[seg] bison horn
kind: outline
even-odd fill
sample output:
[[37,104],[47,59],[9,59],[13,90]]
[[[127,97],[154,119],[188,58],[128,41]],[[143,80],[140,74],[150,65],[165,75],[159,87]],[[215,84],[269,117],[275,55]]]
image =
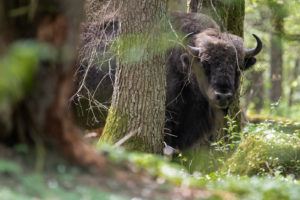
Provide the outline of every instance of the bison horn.
[[261,39],[257,36],[258,35],[252,34],[256,40],[257,42],[257,46],[255,48],[247,50],[244,51],[245,55],[245,58],[248,58],[253,57],[259,53],[261,51],[262,47],[262,43]]
[[193,51],[199,52],[200,50],[200,48],[199,47],[195,47],[188,45],[189,48]]

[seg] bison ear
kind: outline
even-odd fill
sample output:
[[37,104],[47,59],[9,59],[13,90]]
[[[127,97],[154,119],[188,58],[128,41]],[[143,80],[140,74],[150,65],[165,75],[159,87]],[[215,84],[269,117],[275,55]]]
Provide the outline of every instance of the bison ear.
[[181,63],[182,65],[178,67],[178,70],[183,73],[187,73],[189,70],[190,62],[189,57],[187,53],[183,53],[180,57]]
[[245,60],[244,66],[243,70],[247,70],[253,66],[256,62],[256,58],[255,57],[251,57],[246,59]]

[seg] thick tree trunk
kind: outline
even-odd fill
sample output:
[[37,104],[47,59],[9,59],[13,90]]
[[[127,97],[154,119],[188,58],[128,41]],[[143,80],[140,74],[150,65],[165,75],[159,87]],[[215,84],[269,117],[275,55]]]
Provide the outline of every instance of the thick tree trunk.
[[121,25],[119,47],[119,60],[114,87],[112,102],[105,127],[100,142],[116,143],[127,134],[135,135],[123,144],[128,149],[144,151],[148,152],[161,153],[163,146],[163,134],[165,115],[165,96],[166,78],[165,53],[159,49],[159,39],[158,35],[163,31],[165,24],[165,17],[167,9],[167,2],[163,0],[124,0],[121,6],[120,10],[122,18],[120,20]]
[[[238,36],[243,37],[244,20],[245,12],[245,1],[243,0],[188,0],[188,11],[199,12],[204,13],[212,17],[220,26],[223,31],[227,31]],[[239,87],[235,95],[233,104],[230,107],[228,113],[229,117],[235,121],[238,126],[237,127],[236,131],[241,131],[241,126],[242,118],[240,106],[240,89]]]
[[[69,114],[68,104],[73,84],[74,59],[76,46],[78,40],[79,24],[82,18],[82,14],[83,8],[82,1],[77,0],[57,1],[48,1],[44,0],[37,3],[36,8],[21,16],[9,17],[0,20],[0,21],[13,22],[13,29],[6,28],[12,32],[11,37],[12,41],[31,39],[35,38],[36,43],[40,45],[46,45],[51,48],[52,56],[48,55],[43,58],[38,57],[37,70],[31,81],[32,89],[23,99],[20,98],[11,103],[10,101],[9,120],[3,121],[0,116],[0,124],[7,128],[1,132],[1,142],[10,142],[10,144],[24,142],[27,138],[41,148],[45,144],[50,145],[66,158],[84,166],[95,167],[100,170],[104,167],[105,160],[99,155],[95,151],[92,147],[84,142],[77,127],[73,122]],[[16,9],[20,6],[20,1],[0,1],[7,12]],[[16,67],[22,74],[22,64],[29,61],[22,59]],[[29,7],[35,6],[36,1],[24,2]],[[27,43],[29,49],[31,43]],[[48,10],[45,8],[52,8]]]

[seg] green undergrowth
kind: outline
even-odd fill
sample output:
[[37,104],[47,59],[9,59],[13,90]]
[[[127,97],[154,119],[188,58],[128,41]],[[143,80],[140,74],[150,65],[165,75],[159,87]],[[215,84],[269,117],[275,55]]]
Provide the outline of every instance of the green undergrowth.
[[234,195],[229,199],[242,199],[257,200],[261,199],[270,200],[286,200],[299,199],[300,193],[300,184],[294,178],[277,175],[276,177],[268,176],[253,176],[253,177],[234,175],[230,175],[216,171],[209,174],[205,174],[196,171],[190,174],[187,169],[180,164],[167,162],[162,157],[155,155],[132,152],[128,152],[121,150],[113,150],[107,146],[103,149],[108,152],[109,158],[112,162],[121,162],[128,161],[137,165],[142,169],[145,169],[153,175],[167,180],[167,181],[179,186],[184,186],[200,188],[204,189],[225,195],[227,193]]
[[101,191],[84,186],[80,185],[75,186],[72,190],[61,187],[56,181],[55,179],[50,180],[46,180],[44,176],[40,174],[31,174],[22,176],[18,179],[18,184],[14,185],[16,187],[12,187],[6,186],[1,184],[0,189],[0,195],[1,199],[6,200],[30,200],[34,199],[53,200],[53,199],[58,200],[75,200],[90,199],[90,200],[94,199],[109,200],[113,199],[118,200],[128,200],[132,198],[113,194],[107,192]]
[[[102,145],[98,150],[103,152],[113,166],[129,166],[129,173],[134,173],[130,177],[145,171],[152,175],[143,177],[137,176],[139,180],[148,177],[155,183],[157,179],[162,182],[160,188],[165,187],[165,193],[172,192],[171,187],[196,188],[210,193],[204,199],[213,199],[278,200],[297,200],[300,196],[300,184],[298,180],[300,173],[300,147],[299,131],[286,133],[272,123],[267,122],[260,124],[248,124],[242,133],[231,133],[221,142],[215,144],[209,149],[189,151],[195,157],[188,157],[186,153],[178,154],[179,162],[171,162],[166,158],[156,155],[137,152],[129,152],[121,148],[115,148],[109,145]],[[77,182],[85,177],[79,169],[62,162],[55,164],[44,163],[44,170],[40,172],[34,171],[34,164],[27,166],[20,164],[19,159],[8,159],[0,158],[0,199],[59,199],[133,199],[132,195],[107,190],[103,187],[95,187],[94,181]],[[117,183],[109,182],[115,177],[110,175],[110,178],[99,177],[99,183],[113,186]],[[22,152],[22,157],[29,163],[28,152]],[[117,168],[112,167],[109,173],[115,174],[111,171]],[[46,163],[52,159],[44,158]]]
[[[290,175],[299,179],[300,175],[300,135],[298,129],[291,133],[287,133],[280,130],[280,125],[276,126],[270,122],[256,125],[248,125],[245,130],[246,136],[241,142],[230,159],[224,165],[224,170],[234,174],[253,175],[275,175],[279,174],[284,175]],[[283,128],[286,125],[282,124]]]
[[217,172],[225,163],[231,156],[241,141],[245,134],[245,132],[237,132],[237,122],[233,120],[226,116],[227,124],[226,128],[223,128],[222,133],[223,135],[219,134],[219,139],[209,145],[211,146],[205,145],[196,145],[191,148],[184,151],[175,158],[175,160],[188,169],[190,173],[196,171],[206,174]]
[[228,176],[224,178],[219,178],[208,181],[205,185],[205,189],[226,191],[236,194],[237,199],[250,200],[298,200],[300,196],[300,187],[299,183],[292,179],[285,178],[281,177],[261,177],[253,176],[255,177],[241,176],[243,177],[237,176]]
[[[181,153],[176,161],[187,168],[189,172],[198,171],[202,173],[207,174],[218,172],[224,174],[249,175],[247,176],[260,175],[273,175],[271,176],[282,175],[286,176],[290,175],[293,177],[299,178],[300,174],[300,142],[299,123],[295,121],[294,122],[288,121],[283,122],[279,121],[270,120],[259,124],[248,124],[241,133],[230,131],[221,139],[211,144],[210,148],[196,147]],[[227,127],[234,127],[234,122]]]
[[[144,170],[148,171],[153,177],[164,181],[178,187],[182,186],[199,188],[205,191],[209,191],[211,195],[201,199],[251,199],[255,200],[264,199],[269,200],[278,199],[297,199],[300,195],[300,186],[298,182],[291,178],[286,178],[282,176],[266,177],[228,176],[217,172],[208,174],[203,174],[199,172],[195,172],[191,174],[182,166],[176,163],[171,163],[160,156],[149,154],[133,152],[128,152],[122,149],[115,149],[110,146],[106,146],[101,149],[107,156],[111,163],[117,164],[127,163],[135,166],[137,171]],[[84,184],[77,181],[83,177],[82,173],[78,168],[72,167],[62,163],[48,167],[41,173],[37,173],[25,167],[18,162],[7,159],[0,159],[0,197],[7,200],[20,199],[20,200],[35,199],[64,199],[68,200],[85,199],[89,200],[98,199],[132,199],[132,197],[102,189],[96,188],[93,181],[89,184]],[[103,179],[103,177],[99,177],[99,182],[106,183],[108,179]]]
[[0,199],[7,200],[30,200],[34,199],[39,200],[39,199],[48,200],[84,200],[82,199],[91,200],[95,199],[112,200],[110,199],[119,200],[128,200],[132,198],[115,194],[97,189],[88,185],[78,184],[75,177],[79,175],[80,170],[74,167],[69,167],[64,164],[59,164],[55,169],[50,172],[46,170],[42,173],[37,173],[24,168],[17,162],[0,158]]

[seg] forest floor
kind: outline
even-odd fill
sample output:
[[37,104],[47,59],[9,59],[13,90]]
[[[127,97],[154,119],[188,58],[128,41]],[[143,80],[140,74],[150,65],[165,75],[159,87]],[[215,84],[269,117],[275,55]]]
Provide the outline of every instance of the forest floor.
[[[221,144],[215,143],[210,150],[197,149],[193,148],[190,155],[185,152],[173,157],[174,163],[165,158],[157,155],[126,151],[121,148],[114,148],[110,146],[104,146],[99,149],[109,162],[101,174],[92,169],[82,169],[63,160],[60,156],[41,146],[35,146],[17,145],[9,148],[0,144],[0,200],[108,200],[125,200],[129,199],[136,200],[164,200],[198,199],[213,200],[300,200],[300,184],[299,180],[300,174],[300,122],[279,123],[272,121],[256,124],[248,124],[242,133],[233,133],[229,135],[227,143]],[[98,140],[89,137],[87,141],[92,143]]]
[[36,200],[41,199],[45,200],[49,199],[54,200],[62,199],[66,200],[99,199],[114,199],[118,200],[133,199],[172,199],[176,200],[185,199],[210,199],[214,197],[213,199],[231,199],[231,193],[224,193],[220,196],[215,192],[211,192],[207,190],[187,187],[179,187],[167,182],[165,179],[153,176],[144,170],[128,162],[116,164],[109,164],[109,166],[103,173],[99,174],[90,170],[83,170],[68,164],[54,154],[48,154],[43,161],[43,170],[37,170],[36,167],[40,161],[35,160],[31,153],[20,152],[20,148],[11,149],[4,146],[0,146],[0,199],[7,200],[26,200],[32,199]]

